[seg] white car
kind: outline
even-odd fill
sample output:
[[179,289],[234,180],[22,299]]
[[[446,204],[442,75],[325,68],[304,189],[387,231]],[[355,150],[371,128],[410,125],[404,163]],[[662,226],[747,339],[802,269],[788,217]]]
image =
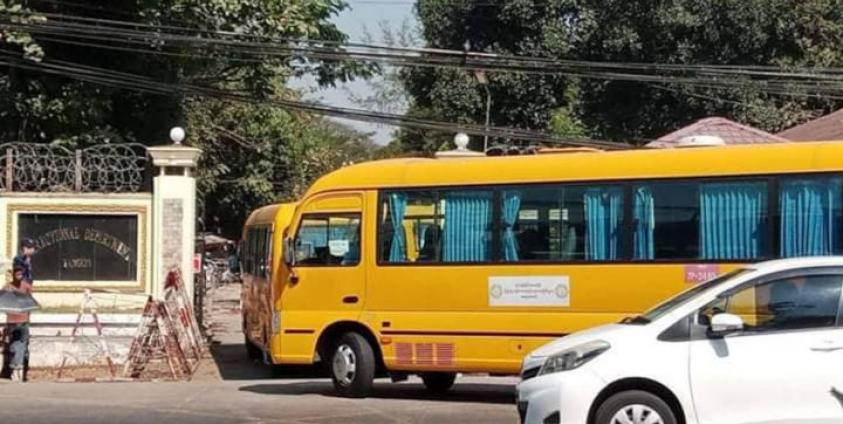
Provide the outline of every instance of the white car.
[[524,360],[517,400],[522,423],[532,424],[838,424],[843,423],[843,324],[840,305],[843,282],[843,256],[778,260],[746,266],[689,289],[640,316],[557,339],[533,352]]

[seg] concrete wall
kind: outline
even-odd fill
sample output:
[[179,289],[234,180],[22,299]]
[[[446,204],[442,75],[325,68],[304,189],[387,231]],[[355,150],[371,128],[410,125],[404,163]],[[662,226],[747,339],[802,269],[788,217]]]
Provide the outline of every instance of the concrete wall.
[[[77,314],[33,314],[31,324],[30,367],[39,368],[58,367],[66,357],[68,366],[105,365],[101,340],[96,334],[96,329],[90,316],[86,316],[75,343],[71,337]],[[125,362],[140,319],[140,314],[104,314],[99,317],[112,359],[118,365]],[[0,315],[0,327],[5,325],[5,316]],[[0,349],[0,364],[2,361],[2,349]]]
[[[201,150],[177,145],[151,147],[147,151],[158,173],[153,180],[153,193],[24,193],[0,192],[0,222],[5,224],[0,234],[2,280],[8,282],[11,262],[18,249],[18,215],[32,213],[45,214],[134,215],[138,217],[137,276],[136,281],[54,281],[39,279],[38,270],[34,269],[35,278],[34,295],[43,308],[32,315],[32,333],[30,365],[34,367],[59,366],[64,358],[68,358],[71,364],[86,365],[101,348],[93,326],[87,326],[77,343],[71,343],[70,335],[86,289],[93,293],[114,360],[120,364],[124,361],[137,328],[141,309],[149,296],[161,296],[167,272],[178,269],[191,296],[193,292],[193,265],[196,212],[196,184],[192,174]],[[5,322],[5,315],[0,313],[0,326]]]

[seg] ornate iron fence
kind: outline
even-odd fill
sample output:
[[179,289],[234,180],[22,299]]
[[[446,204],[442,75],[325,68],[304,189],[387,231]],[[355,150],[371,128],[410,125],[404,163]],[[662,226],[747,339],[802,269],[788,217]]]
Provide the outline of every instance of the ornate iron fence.
[[146,146],[139,144],[104,144],[74,151],[56,145],[29,143],[0,143],[0,154],[5,155],[5,159],[0,161],[0,191],[11,192],[99,192],[107,193],[128,192],[137,192],[145,189],[148,164]]

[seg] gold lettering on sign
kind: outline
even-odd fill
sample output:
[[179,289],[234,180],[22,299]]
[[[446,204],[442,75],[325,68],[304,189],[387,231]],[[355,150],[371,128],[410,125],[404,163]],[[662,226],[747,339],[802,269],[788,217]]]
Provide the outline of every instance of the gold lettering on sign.
[[65,269],[87,269],[92,267],[92,260],[89,258],[71,258],[67,259],[62,259],[62,267]]
[[60,242],[80,239],[80,232],[78,228],[60,228],[46,233],[35,240],[37,249],[41,249]]
[[107,233],[95,229],[87,228],[84,233],[84,240],[93,242],[111,250],[115,253],[122,257],[125,261],[129,261],[131,249],[124,243],[115,237]]
[[[37,251],[58,243],[69,241],[86,241],[94,243],[112,251],[119,256],[125,261],[130,261],[131,251],[132,249],[126,244],[114,236],[105,232],[91,228],[87,228],[83,230],[77,227],[63,228],[50,231],[36,238],[35,242]],[[65,268],[80,268],[84,266],[69,266],[65,265]]]

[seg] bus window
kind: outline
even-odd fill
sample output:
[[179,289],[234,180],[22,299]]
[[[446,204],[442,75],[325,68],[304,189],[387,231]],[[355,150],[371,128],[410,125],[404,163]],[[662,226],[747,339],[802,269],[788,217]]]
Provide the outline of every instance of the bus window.
[[248,253],[247,258],[247,272],[251,275],[256,275],[256,266],[255,262],[256,258],[256,248],[257,230],[253,228],[249,230],[247,240]]
[[382,198],[383,205],[382,209],[383,215],[379,224],[379,257],[382,262],[400,263],[407,262],[439,262],[441,252],[440,243],[441,221],[440,210],[436,192],[414,191],[412,192],[386,192]]
[[633,186],[634,259],[695,259],[718,260],[757,259],[767,256],[767,227],[768,223],[767,200],[767,183],[762,181],[699,183],[677,182],[644,184]]
[[841,239],[841,229],[843,229],[843,209],[841,191],[843,180],[839,177],[802,177],[798,178],[782,178],[780,182],[779,205],[781,219],[780,224],[780,256],[785,257],[830,255],[843,253],[843,243]]
[[[493,192],[489,190],[441,190],[443,191],[386,192],[382,197],[382,207],[383,213],[379,227],[380,250],[379,257],[382,262],[395,263],[421,262],[432,263],[488,262],[493,259],[492,240]],[[406,231],[409,226],[414,231]]]
[[574,260],[607,261],[623,259],[623,188],[614,186],[553,186],[507,190],[502,191],[502,234],[503,260],[508,262],[525,261],[570,261]]
[[639,259],[696,259],[699,255],[699,187],[698,183],[671,182],[646,184],[634,187],[633,222],[635,228],[634,239],[634,258]]
[[359,264],[360,254],[360,216],[356,214],[339,214],[321,215],[311,216],[305,215],[302,220],[296,241],[296,259],[297,265],[326,266],[353,266]]

